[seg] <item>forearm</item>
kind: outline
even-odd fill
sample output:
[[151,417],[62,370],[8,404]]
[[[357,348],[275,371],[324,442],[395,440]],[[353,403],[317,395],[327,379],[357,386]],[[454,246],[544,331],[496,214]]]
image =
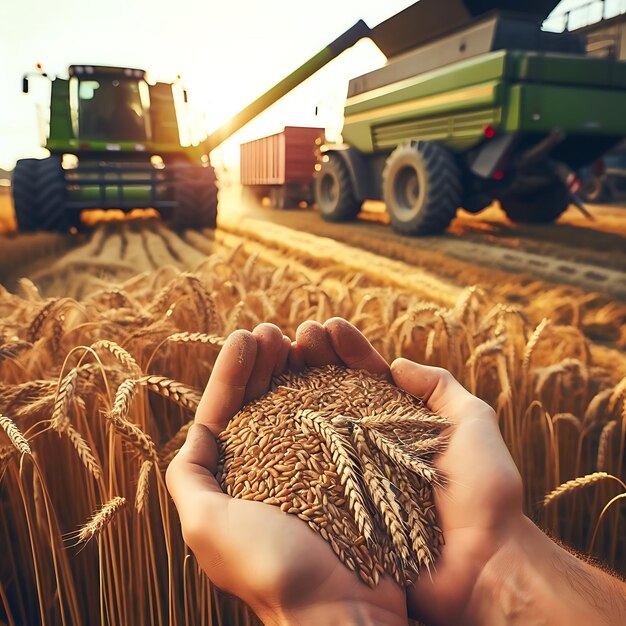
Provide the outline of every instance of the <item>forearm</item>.
[[503,544],[484,568],[478,580],[470,602],[467,623],[478,625],[523,625],[543,624],[556,626],[578,624],[593,626],[626,624],[626,584],[577,558],[552,541],[524,516],[515,527],[510,540]]
[[332,626],[407,626],[409,618],[364,603],[350,602],[313,605],[290,611],[271,611],[265,614],[259,610],[258,614],[265,626]]

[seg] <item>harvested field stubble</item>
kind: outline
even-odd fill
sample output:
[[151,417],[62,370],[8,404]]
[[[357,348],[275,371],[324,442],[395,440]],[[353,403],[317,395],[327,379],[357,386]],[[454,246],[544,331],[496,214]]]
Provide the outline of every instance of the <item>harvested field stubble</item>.
[[114,285],[99,279],[96,290],[81,287],[79,298],[45,298],[30,281],[22,281],[16,294],[0,289],[0,413],[4,418],[0,438],[0,618],[10,624],[61,623],[163,624],[210,623],[219,613],[223,623],[250,624],[245,608],[230,598],[217,597],[182,541],[178,521],[164,486],[163,469],[184,440],[190,420],[225,336],[235,328],[251,328],[262,321],[275,322],[292,338],[300,321],[340,315],[356,324],[387,359],[402,356],[447,368],[472,391],[494,406],[505,439],[525,481],[525,510],[556,536],[585,552],[593,542],[593,553],[625,574],[626,552],[621,485],[613,479],[581,479],[544,505],[543,496],[564,482],[601,471],[625,481],[626,380],[618,381],[594,363],[587,341],[578,328],[551,323],[531,324],[524,308],[493,302],[478,286],[461,293],[455,306],[444,306],[394,288],[373,287],[362,275],[340,276],[325,271],[302,273],[283,264],[275,266],[238,248],[205,258],[190,274],[171,267],[153,270]]

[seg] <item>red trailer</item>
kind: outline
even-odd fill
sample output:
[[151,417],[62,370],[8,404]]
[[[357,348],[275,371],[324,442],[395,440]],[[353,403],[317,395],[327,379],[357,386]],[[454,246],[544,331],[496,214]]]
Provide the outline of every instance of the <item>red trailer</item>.
[[319,128],[286,126],[281,132],[245,143],[240,145],[240,181],[242,186],[251,191],[259,198],[269,196],[272,205],[278,209],[296,205],[301,201],[313,202],[313,178],[317,161],[317,148],[324,142],[324,130]]

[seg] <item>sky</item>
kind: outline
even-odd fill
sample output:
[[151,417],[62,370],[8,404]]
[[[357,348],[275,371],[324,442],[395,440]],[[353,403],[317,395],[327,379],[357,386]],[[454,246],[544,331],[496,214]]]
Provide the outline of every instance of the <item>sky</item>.
[[[12,168],[16,159],[47,154],[40,146],[37,106],[46,111],[49,88],[47,81],[38,80],[28,96],[21,93],[21,76],[40,63],[48,74],[66,76],[68,64],[118,65],[146,69],[154,80],[172,81],[180,74],[195,108],[203,114],[209,130],[218,126],[362,18],[372,27],[415,1],[411,0],[224,0],[0,0],[0,148],[0,168]],[[237,158],[239,142],[281,130],[284,125],[306,125],[326,127],[331,138],[340,132],[342,111],[348,79],[384,65],[385,58],[372,42],[365,39],[258,117],[211,156],[214,161],[230,163]],[[571,6],[587,0],[563,0]]]

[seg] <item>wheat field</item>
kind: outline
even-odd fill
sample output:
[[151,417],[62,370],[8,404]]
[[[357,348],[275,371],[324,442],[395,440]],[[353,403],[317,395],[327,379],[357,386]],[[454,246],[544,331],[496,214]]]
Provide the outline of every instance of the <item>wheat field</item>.
[[589,551],[622,573],[626,572],[626,551],[622,499],[625,490],[626,382],[595,363],[588,341],[579,329],[549,321],[531,322],[524,308],[494,301],[479,285],[460,291],[453,306],[403,290],[398,284],[384,288],[357,271],[339,276],[322,267],[304,271],[305,263],[272,262],[245,248],[217,246],[188,273],[167,266],[114,282],[99,279],[88,289],[81,285],[73,297],[45,297],[33,282],[22,278],[15,294],[0,287],[0,543],[0,619],[11,626],[21,624],[251,624],[257,621],[237,600],[222,596],[210,586],[182,541],[178,519],[164,485],[164,470],[182,442],[224,337],[237,328],[250,329],[264,320],[278,324],[291,338],[302,320],[343,316],[361,329],[387,360],[400,356],[448,368],[465,386],[495,408],[504,437],[525,481],[525,511],[552,535],[583,552]]

